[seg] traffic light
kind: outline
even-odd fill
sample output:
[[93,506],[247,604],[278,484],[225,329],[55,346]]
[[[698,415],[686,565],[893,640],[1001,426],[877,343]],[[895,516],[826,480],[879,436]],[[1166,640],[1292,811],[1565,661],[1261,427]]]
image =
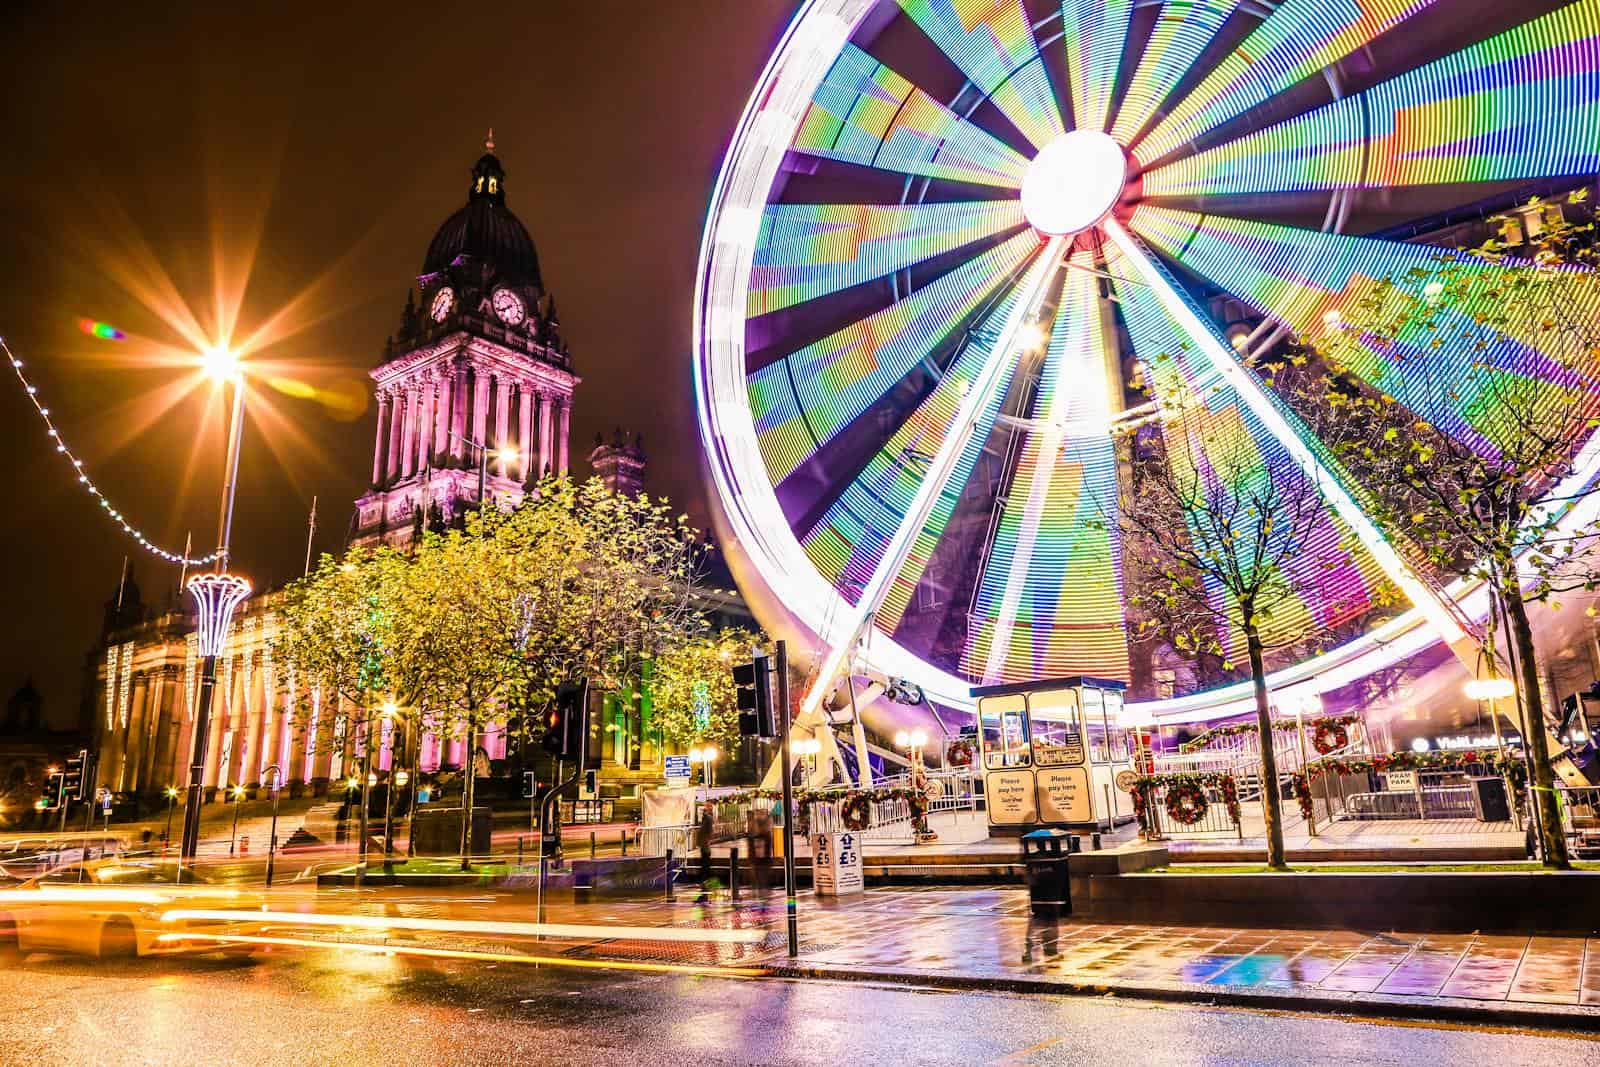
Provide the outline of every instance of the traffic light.
[[740,733],[744,736],[772,737],[777,735],[772,693],[770,660],[764,655],[758,655],[748,664],[742,664],[733,668],[732,673],[736,694]]
[[62,789],[62,795],[67,801],[84,799],[89,764],[87,750],[80,750],[66,760]]
[[587,729],[587,682],[564,683],[557,688],[555,699],[546,715],[546,732],[543,743],[546,750],[553,755],[565,759],[578,759],[582,757]]
[[38,800],[35,805],[35,809],[41,811],[55,811],[66,801],[62,787],[63,773],[53,768],[47,774]]

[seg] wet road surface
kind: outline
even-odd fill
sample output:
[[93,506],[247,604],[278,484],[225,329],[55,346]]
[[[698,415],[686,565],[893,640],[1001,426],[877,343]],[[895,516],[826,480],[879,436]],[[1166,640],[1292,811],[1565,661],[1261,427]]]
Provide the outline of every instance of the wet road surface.
[[1600,1038],[1368,1021],[1111,999],[955,993],[833,982],[693,977],[471,961],[411,959],[318,948],[266,953],[248,961],[201,958],[107,961],[40,955],[0,961],[0,1063],[343,1063],[362,1064],[552,1062],[580,1064],[914,1064],[1345,1063],[1422,1065],[1466,1062],[1510,1065],[1596,1062]]

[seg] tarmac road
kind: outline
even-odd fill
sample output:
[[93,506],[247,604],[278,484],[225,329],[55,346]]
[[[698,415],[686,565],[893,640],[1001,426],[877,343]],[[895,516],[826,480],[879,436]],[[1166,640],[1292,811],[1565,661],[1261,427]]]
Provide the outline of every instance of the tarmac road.
[[1600,1036],[1534,1033],[1506,1029],[1437,1026],[1112,999],[948,992],[822,981],[717,978],[475,961],[409,959],[322,948],[279,951],[242,961],[199,958],[106,962],[40,955],[0,962],[0,1063],[310,1063],[395,1064],[535,1062],[626,1064],[1007,1064],[1389,1063],[1413,1066],[1445,1063],[1542,1064],[1593,1062],[1600,1053]]

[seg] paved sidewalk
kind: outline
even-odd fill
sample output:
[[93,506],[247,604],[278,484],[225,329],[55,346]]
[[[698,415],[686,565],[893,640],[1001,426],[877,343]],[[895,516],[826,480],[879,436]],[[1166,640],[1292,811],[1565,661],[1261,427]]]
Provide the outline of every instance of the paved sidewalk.
[[[1600,1028],[1600,938],[1383,933],[1331,930],[1194,928],[1039,921],[1030,918],[1025,890],[985,889],[872,889],[850,902],[829,903],[804,894],[800,907],[801,951],[797,961],[786,958],[782,898],[772,895],[764,912],[751,900],[696,906],[684,894],[675,902],[611,902],[551,908],[551,921],[620,921],[632,924],[725,927],[768,926],[770,933],[764,946],[677,946],[673,962],[740,966],[763,965],[797,975],[1046,992],[1109,992],[1170,999],[1234,1000],[1274,1006]],[[616,940],[572,947],[585,957],[638,959],[658,956],[660,947]]]

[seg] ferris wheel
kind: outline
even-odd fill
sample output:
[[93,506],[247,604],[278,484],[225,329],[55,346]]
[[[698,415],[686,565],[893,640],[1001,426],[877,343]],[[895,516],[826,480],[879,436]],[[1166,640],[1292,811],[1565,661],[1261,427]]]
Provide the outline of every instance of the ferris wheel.
[[[1079,674],[1129,677],[1129,593],[1115,516],[1120,505],[1118,435],[1142,424],[1191,448],[1247,455],[1263,479],[1317,481],[1327,514],[1288,575],[1309,616],[1328,629],[1360,619],[1385,579],[1410,596],[1416,621],[1448,639],[1459,622],[1412,573],[1361,508],[1360,495],[1320,466],[1325,451],[1251,365],[1285,334],[1316,335],[1383,280],[1430,268],[1441,250],[1394,228],[1403,220],[1457,221],[1466,207],[1600,171],[1600,0],[1525,5],[1443,0],[810,0],[790,24],[745,110],[712,198],[697,283],[695,374],[701,435],[727,538],[772,599],[834,653],[885,677],[910,679],[942,703],[966,707],[971,684]],[[1494,412],[1466,398],[1444,401],[1422,382],[1484,362],[1530,389],[1572,387],[1572,378],[1528,337],[1502,336],[1485,352],[1450,344],[1359,365],[1369,384],[1446,433],[1491,449]]]

